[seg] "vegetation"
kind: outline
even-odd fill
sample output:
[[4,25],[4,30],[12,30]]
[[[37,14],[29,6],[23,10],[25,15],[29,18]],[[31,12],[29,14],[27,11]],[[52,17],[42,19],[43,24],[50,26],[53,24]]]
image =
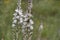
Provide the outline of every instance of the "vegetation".
[[[41,39],[44,40],[60,40],[60,0],[33,0],[33,6],[32,10],[33,18],[35,24],[34,25],[33,35],[32,40],[37,40],[37,38],[40,34],[40,32],[41,32]],[[12,19],[13,15],[11,14],[13,14],[15,9],[17,5],[16,2],[17,4],[17,0],[0,0],[0,40],[1,40],[2,36],[4,39],[5,40],[12,40],[11,34],[12,36],[11,31]],[[44,29],[41,31],[39,31],[38,30],[41,20],[44,22]],[[22,6],[23,10],[26,10],[27,0],[26,1],[22,0]],[[21,35],[21,34],[20,33],[20,35]]]

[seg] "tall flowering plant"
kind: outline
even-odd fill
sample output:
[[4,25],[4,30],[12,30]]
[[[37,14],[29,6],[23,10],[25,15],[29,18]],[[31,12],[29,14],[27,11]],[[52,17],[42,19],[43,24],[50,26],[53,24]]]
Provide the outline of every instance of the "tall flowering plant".
[[13,38],[13,40],[18,40],[18,35],[20,31],[19,27],[17,25],[21,24],[23,21],[23,13],[21,7],[21,0],[18,0],[17,7],[15,10],[15,13],[13,14],[14,18],[13,16],[12,28]]
[[23,12],[21,8],[21,0],[18,0],[17,6],[18,4],[16,11],[15,9],[15,13],[12,15],[14,15],[12,24],[12,28],[13,32],[12,31],[13,35],[13,40],[18,40],[18,35],[20,31],[18,26],[15,26],[20,24],[22,27],[23,40],[31,40],[32,35],[33,31],[33,25],[34,23],[32,19],[31,20],[32,14],[31,15],[32,4],[32,0],[28,0],[28,9],[27,9],[25,14],[23,14]]
[[32,0],[28,0],[28,10],[27,8],[26,12],[24,16],[24,20],[22,28],[23,38],[23,40],[31,40],[33,31],[33,25],[34,23],[32,19],[31,18],[33,17],[31,13],[32,5]]

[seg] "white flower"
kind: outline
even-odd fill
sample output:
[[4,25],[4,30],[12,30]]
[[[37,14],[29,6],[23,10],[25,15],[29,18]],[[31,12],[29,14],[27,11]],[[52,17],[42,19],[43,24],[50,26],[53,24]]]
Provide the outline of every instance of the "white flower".
[[13,17],[13,20],[17,19],[15,18],[17,17]]
[[32,14],[28,13],[28,16],[31,17],[32,17]]
[[19,19],[19,16],[16,16],[17,19]]
[[22,25],[22,29],[26,28],[25,27],[25,25]]
[[16,18],[13,22],[14,23],[18,22],[17,21]]
[[27,18],[28,16],[29,15],[25,14],[24,17]]
[[30,36],[32,33],[34,32],[30,32]]
[[33,20],[31,18],[30,20],[30,24],[34,24]]
[[23,17],[25,16],[21,14],[20,16]]
[[33,30],[33,26],[30,26],[30,29]]
[[27,16],[32,17],[32,14],[28,13],[27,14],[26,12],[25,17],[29,17]]
[[27,25],[27,22],[23,22],[23,25]]
[[19,11],[19,15],[22,15],[22,13],[23,12]]
[[27,24],[27,27],[30,27],[31,25],[32,24]]
[[20,18],[19,24],[20,23],[24,22],[23,21],[23,18]]
[[22,13],[23,12],[22,9],[18,10]]
[[30,29],[27,30],[30,31]]
[[14,11],[19,12],[19,10],[17,9]]
[[12,27],[15,27],[17,25],[13,24],[12,23]]
[[15,16],[18,14],[16,13],[12,14]]
[[30,18],[25,18],[24,21],[26,21]]
[[20,23],[24,22],[22,21],[21,19]]
[[24,17],[23,13],[19,12],[19,15],[22,17]]

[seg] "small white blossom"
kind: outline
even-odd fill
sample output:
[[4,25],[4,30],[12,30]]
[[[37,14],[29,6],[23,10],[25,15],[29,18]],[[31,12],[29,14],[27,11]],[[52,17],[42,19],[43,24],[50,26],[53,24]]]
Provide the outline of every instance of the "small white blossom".
[[34,24],[33,20],[31,18],[30,20],[30,24]]
[[15,16],[18,14],[16,13],[12,14]]
[[26,21],[30,18],[25,18],[24,21]]
[[27,18],[28,16],[29,15],[25,14],[24,17]]
[[27,27],[30,27],[31,25],[32,24],[27,24]]
[[17,17],[13,17],[13,20],[17,19],[15,18]]
[[19,11],[19,15],[22,15],[22,13],[23,12]]
[[30,36],[32,33],[34,32],[30,32]]
[[19,16],[16,16],[17,19],[19,19]]
[[23,25],[27,25],[27,22],[23,22]]
[[13,23],[16,23],[17,21],[18,20],[14,20]]
[[17,25],[13,24],[12,23],[12,27],[15,27]]
[[30,26],[30,29],[33,30],[33,26]]
[[18,23],[22,23],[23,21],[22,20]]
[[23,12],[21,8],[20,10],[18,11],[22,13]]
[[30,17],[32,17],[32,14],[28,13],[27,15]]
[[32,17],[32,14],[28,13],[27,14],[26,12],[25,17],[29,17],[27,16]]
[[14,11],[19,12],[19,10],[17,9]]
[[22,14],[19,16],[24,17],[24,15]]
[[20,18],[20,22],[18,23],[22,23],[23,22],[23,18]]
[[27,30],[30,31],[30,29]]

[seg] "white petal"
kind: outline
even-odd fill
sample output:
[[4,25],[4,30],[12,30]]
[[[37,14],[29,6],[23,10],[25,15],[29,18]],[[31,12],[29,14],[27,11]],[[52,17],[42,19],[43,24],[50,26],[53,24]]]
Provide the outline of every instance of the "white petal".
[[19,19],[19,16],[16,16],[17,19]]
[[13,23],[16,23],[17,21],[18,20],[14,20]]
[[15,18],[17,17],[13,17],[13,20],[17,19]]
[[30,32],[30,36],[32,33],[34,32]]
[[31,25],[32,24],[27,24],[27,27],[30,27]]
[[27,18],[28,16],[29,15],[25,14],[24,17]]
[[18,14],[16,13],[12,14],[15,16]]
[[21,15],[21,17],[24,17],[24,15]]
[[22,12],[19,11],[19,15],[22,15]]
[[33,26],[30,26],[30,29],[33,30]]
[[26,21],[30,18],[25,18],[24,21]]
[[30,31],[30,29],[27,30]]
[[23,20],[22,16],[21,18],[20,16],[20,20]]
[[23,25],[26,25],[27,23],[28,22],[24,22]]
[[17,25],[13,24],[12,23],[12,27],[15,27]]
[[23,18],[20,18],[20,19],[19,23],[23,23]]
[[17,9],[14,11],[19,12],[19,10]]
[[30,20],[30,24],[34,24],[33,20],[31,18]]
[[23,21],[20,21],[21,24]]
[[29,13],[28,16],[32,17],[32,14]]
[[22,9],[21,9],[18,11],[22,13]]

